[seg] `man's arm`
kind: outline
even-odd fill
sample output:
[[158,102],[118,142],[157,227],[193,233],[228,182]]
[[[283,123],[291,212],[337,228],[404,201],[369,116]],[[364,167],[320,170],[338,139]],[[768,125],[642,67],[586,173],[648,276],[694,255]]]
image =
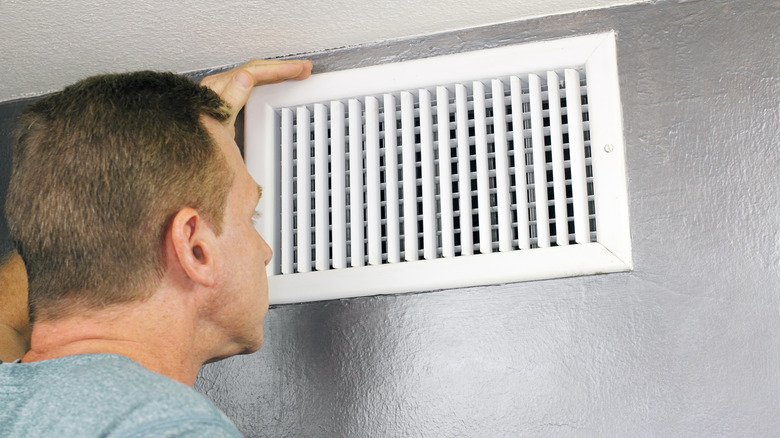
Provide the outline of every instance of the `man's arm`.
[[27,306],[27,277],[24,264],[19,255],[15,252],[0,256],[0,306],[0,361],[12,361],[23,356],[29,348],[31,330],[28,317]]

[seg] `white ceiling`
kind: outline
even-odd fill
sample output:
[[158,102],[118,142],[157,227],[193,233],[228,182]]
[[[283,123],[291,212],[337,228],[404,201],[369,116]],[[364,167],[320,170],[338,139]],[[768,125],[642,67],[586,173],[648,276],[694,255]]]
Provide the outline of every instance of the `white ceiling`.
[[541,16],[641,2],[650,0],[307,0],[300,1],[196,0],[169,1],[159,0],[70,0],[66,2],[50,0],[0,0],[0,101],[43,94],[58,89],[85,76],[105,72],[151,69],[183,72],[238,63],[251,57],[273,57],[312,52],[385,40],[480,26]]

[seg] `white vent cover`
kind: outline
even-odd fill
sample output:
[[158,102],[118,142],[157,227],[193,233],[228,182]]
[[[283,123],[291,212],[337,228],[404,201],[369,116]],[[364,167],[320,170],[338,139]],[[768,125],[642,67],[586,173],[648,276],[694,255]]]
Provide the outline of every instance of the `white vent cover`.
[[264,191],[259,207],[263,215],[258,227],[275,252],[268,270],[272,304],[438,289],[631,270],[624,149],[613,32],[597,35],[507,47],[315,75],[305,81],[265,86],[254,91],[246,108],[246,164]]

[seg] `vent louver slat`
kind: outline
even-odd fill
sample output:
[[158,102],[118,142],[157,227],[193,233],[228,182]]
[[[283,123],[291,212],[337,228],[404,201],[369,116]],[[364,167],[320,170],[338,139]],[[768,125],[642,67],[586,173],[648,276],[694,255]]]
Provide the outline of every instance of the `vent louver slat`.
[[[600,242],[618,234],[627,237],[627,212],[614,204],[625,198],[619,107],[600,121],[591,116],[591,99],[601,108],[616,98],[616,84],[607,84],[593,61],[539,63],[526,69],[504,66],[506,59],[524,59],[522,51],[559,53],[563,45],[552,41],[542,49],[507,48],[484,54],[464,54],[472,60],[454,61],[464,72],[439,83],[432,78],[408,79],[409,84],[383,91],[378,85],[404,76],[402,63],[393,65],[376,87],[359,85],[376,75],[380,67],[369,68],[370,72],[336,72],[329,75],[351,75],[355,89],[337,93],[311,87],[294,99],[286,95],[293,85],[280,84],[271,104],[254,95],[247,106],[247,165],[268,193],[259,203],[269,218],[260,227],[276,253],[268,272],[287,296],[271,302],[290,302],[374,293],[399,292],[494,282],[485,275],[470,273],[471,268],[489,271],[498,282],[584,273],[592,269],[605,272],[630,268],[629,242],[606,248]],[[593,141],[609,142],[617,160],[593,156]],[[587,37],[590,53],[604,52],[598,44],[614,44],[614,35]],[[419,60],[409,71],[459,71],[450,67],[431,68],[433,60]],[[593,260],[576,261],[570,266],[546,266],[555,256],[573,260],[583,254]],[[255,157],[263,157],[265,163],[253,171]],[[478,74],[480,59],[490,68]],[[317,77],[295,86],[316,84]],[[615,210],[620,217],[611,220],[609,210]],[[251,124],[252,113],[263,122]],[[582,50],[565,49],[571,56]]]
[[346,155],[345,124],[345,107],[343,103],[334,100],[331,104],[331,152],[333,159],[331,165],[332,195],[332,228],[333,268],[338,269],[347,268],[347,228],[346,207],[347,203],[346,188],[346,170],[345,159]]

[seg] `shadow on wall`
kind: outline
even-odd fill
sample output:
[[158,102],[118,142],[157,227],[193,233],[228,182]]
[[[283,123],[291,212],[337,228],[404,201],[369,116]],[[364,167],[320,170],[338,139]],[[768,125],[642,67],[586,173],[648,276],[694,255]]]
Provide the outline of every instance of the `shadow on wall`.
[[36,99],[23,99],[4,103],[0,103],[0,206],[2,206],[2,215],[0,215],[0,255],[3,255],[12,250],[13,248],[4,211],[5,201],[11,172],[12,156],[12,149],[14,138],[14,134],[16,127],[16,119],[24,108]]

